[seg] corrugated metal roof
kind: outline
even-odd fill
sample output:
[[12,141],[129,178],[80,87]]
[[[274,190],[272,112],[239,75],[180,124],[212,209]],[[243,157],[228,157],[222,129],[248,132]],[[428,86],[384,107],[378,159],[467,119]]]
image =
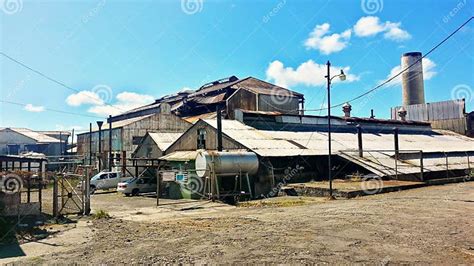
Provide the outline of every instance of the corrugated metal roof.
[[[139,121],[152,116],[157,115],[155,114],[147,114],[149,115],[140,116],[132,118],[122,120],[118,121],[112,122],[112,128],[114,129],[123,127]],[[104,122],[102,126],[102,131],[110,129],[109,128],[109,124],[106,122]],[[93,123],[92,133],[93,132],[97,132],[98,130],[97,124],[95,123]],[[89,133],[88,131],[77,135],[87,134]]]
[[[270,157],[295,156],[302,155],[324,155],[328,154],[327,140],[327,133],[318,131],[305,132],[285,131],[259,130],[234,120],[222,120],[223,133],[261,156]],[[435,130],[422,134],[399,134],[399,144],[401,150],[422,150],[426,152],[472,151],[474,151],[474,139],[469,138],[461,135],[452,133],[446,134],[446,131]],[[393,134],[363,133],[363,145],[365,150],[393,150],[394,144]],[[358,149],[357,134],[353,133],[332,133],[332,149],[336,154],[338,151]],[[207,119],[203,121],[216,129],[216,120],[211,120]],[[295,142],[306,148],[302,148],[289,142],[288,140]]]
[[231,86],[237,88],[242,88],[252,92],[260,94],[273,95],[288,96],[299,97],[303,97],[304,95],[300,93],[293,91],[287,89],[267,82],[251,77],[243,79]]
[[45,143],[55,143],[60,142],[60,140],[49,136],[39,132],[37,132],[27,128],[0,128],[0,130],[8,130],[8,129],[17,133],[23,135],[36,141],[36,142]]
[[157,145],[160,150],[163,151],[165,150],[183,134],[181,133],[177,133],[171,132],[173,133],[167,133],[159,132],[157,133],[148,133],[149,135]]
[[175,151],[175,152],[168,154],[159,158],[160,160],[173,161],[184,161],[195,160],[197,156],[198,152],[199,151]]

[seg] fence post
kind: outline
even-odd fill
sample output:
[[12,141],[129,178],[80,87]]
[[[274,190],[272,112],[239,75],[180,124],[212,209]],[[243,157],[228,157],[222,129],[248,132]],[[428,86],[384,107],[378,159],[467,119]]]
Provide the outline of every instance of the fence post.
[[449,168],[448,159],[448,155],[445,151],[446,163],[446,178],[449,178]]
[[471,173],[472,169],[471,171],[470,160],[469,155],[466,151],[467,158],[468,170],[467,176],[468,174],[468,180],[470,179],[472,172]]
[[421,181],[424,181],[424,171],[423,156],[423,152],[424,151],[420,150],[420,173]]
[[30,203],[31,186],[31,177],[28,173],[27,182],[27,202]]
[[54,176],[56,177],[53,177],[53,217],[58,217],[58,176]]
[[91,171],[92,171],[92,167],[91,166],[87,166],[85,169],[85,179],[83,183],[85,187],[84,188],[85,193],[84,208],[84,215],[89,215],[91,210],[90,209],[90,184],[89,171],[89,167],[91,167]]
[[157,181],[157,192],[156,190],[157,195],[156,206],[159,206],[160,190],[160,183],[161,179],[160,178],[160,174],[158,170],[157,173],[157,177],[156,175]]

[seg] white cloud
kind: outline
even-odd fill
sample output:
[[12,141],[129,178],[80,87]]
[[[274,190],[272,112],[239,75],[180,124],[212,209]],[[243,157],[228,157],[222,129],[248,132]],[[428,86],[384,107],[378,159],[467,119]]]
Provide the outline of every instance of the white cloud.
[[356,36],[361,37],[367,37],[374,36],[380,33],[384,32],[384,38],[387,39],[397,41],[402,41],[410,39],[411,35],[406,31],[401,28],[401,22],[396,23],[388,21],[382,23],[379,18],[375,16],[367,16],[359,19],[353,28]]
[[[434,77],[437,73],[435,69],[436,65],[433,61],[428,58],[423,58],[422,60],[423,76],[424,80],[429,80]],[[400,65],[393,68],[392,69],[387,77],[387,78],[391,78],[397,74],[402,70]],[[392,81],[392,84],[401,84],[401,78],[402,74]]]
[[148,104],[154,102],[154,97],[149,95],[140,94],[132,92],[123,92],[116,95],[117,102],[110,105],[100,104],[93,106],[88,109],[88,112],[104,116],[113,115],[117,115],[126,111]]
[[69,95],[66,100],[66,103],[71,106],[79,106],[85,104],[100,105],[104,104],[104,102],[96,92],[84,90],[74,94]]
[[304,44],[306,48],[318,50],[325,55],[340,51],[347,47],[348,44],[351,37],[352,31],[349,29],[341,33],[336,33],[329,35],[330,23],[325,23],[320,25],[316,25],[314,29],[310,34],[307,40],[305,40]]
[[[266,71],[267,79],[272,80],[277,85],[284,87],[289,87],[297,85],[313,86],[317,86],[325,84],[326,80],[325,76],[327,72],[327,66],[324,64],[320,64],[316,63],[312,60],[308,60],[300,65],[295,69],[291,67],[285,67],[283,63],[277,60],[270,63]],[[346,81],[350,82],[359,80],[359,76],[349,73],[351,67],[347,66],[345,67],[331,66],[331,72],[335,75],[339,73],[342,68],[347,76]],[[334,78],[333,82],[338,82],[338,80]]]
[[386,29],[387,29],[384,35],[384,38],[396,41],[402,41],[407,40],[411,38],[411,36],[407,31],[400,29],[401,23],[396,23],[386,22]]
[[27,104],[24,108],[24,110],[28,111],[29,112],[43,112],[45,110],[44,106],[36,106],[31,104]]

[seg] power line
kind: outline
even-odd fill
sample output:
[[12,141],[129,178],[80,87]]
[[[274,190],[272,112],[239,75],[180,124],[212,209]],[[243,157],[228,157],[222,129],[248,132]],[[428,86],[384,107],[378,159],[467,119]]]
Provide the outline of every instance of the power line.
[[[3,52],[0,52],[0,54],[7,58],[8,59],[35,73],[65,88],[74,92],[79,93],[80,91],[69,86],[62,82],[50,77],[43,73],[37,70],[32,68],[27,65],[8,55]],[[127,111],[122,109],[108,103],[104,101],[107,105],[121,111]],[[91,99],[96,100],[98,100],[86,94],[85,95]]]
[[[474,17],[471,17],[460,26],[454,31],[446,37],[440,42],[432,48],[420,58],[416,61],[404,69],[403,68],[400,72],[378,85],[366,92],[360,95],[349,100],[336,105],[331,106],[330,109],[335,108],[343,105],[347,102],[347,103],[352,102],[361,98],[380,88],[393,80],[409,69],[411,67],[416,64],[424,58],[430,54],[443,44],[472,20],[474,19]],[[328,108],[321,108],[319,109],[308,109],[303,111],[319,111],[327,109]]]
[[[92,118],[95,118],[104,119],[104,117],[100,117],[91,115],[77,113],[66,111],[56,109],[44,108],[44,110],[54,112],[66,114],[80,116]],[[17,102],[2,100],[0,100],[0,103],[4,103],[14,105],[25,107],[29,104],[27,104]]]

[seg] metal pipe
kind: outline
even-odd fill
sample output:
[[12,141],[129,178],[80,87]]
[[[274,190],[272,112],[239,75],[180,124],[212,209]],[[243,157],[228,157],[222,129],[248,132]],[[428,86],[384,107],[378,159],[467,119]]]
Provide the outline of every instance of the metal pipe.
[[327,81],[328,105],[327,107],[328,111],[328,168],[329,188],[329,196],[331,197],[333,196],[332,179],[332,175],[331,154],[331,104],[330,88],[331,84],[330,69],[331,64],[330,61],[327,61],[327,77],[326,75]]
[[103,121],[97,121],[97,123],[99,130],[98,135],[99,133],[98,142],[98,154],[99,152],[98,161],[98,169],[99,173],[101,171],[101,167],[102,151],[101,141],[102,141],[101,137],[102,137],[101,133],[102,133],[101,131],[103,123]]
[[399,137],[398,132],[399,134],[399,129],[395,127],[394,129],[393,127],[394,135],[394,140],[395,158],[395,174],[397,181],[398,179],[398,169],[399,151]]
[[60,153],[58,154],[63,155],[62,142],[62,131],[60,131],[59,134],[59,141],[60,141],[59,143]]
[[399,129],[397,128],[395,128],[393,129],[394,133],[394,142],[395,156],[398,161],[399,155]]
[[222,143],[222,118],[221,107],[219,106],[217,106],[217,151],[219,151],[219,152],[223,150]]
[[109,166],[108,168],[110,173],[112,170],[113,159],[112,156],[112,117],[113,116],[109,115],[109,121],[108,119],[109,127]]
[[89,165],[92,165],[92,123],[90,123],[89,139]]
[[363,150],[362,133],[362,129],[360,125],[357,125],[356,128],[357,128],[358,138],[358,145],[359,157],[363,157]]

